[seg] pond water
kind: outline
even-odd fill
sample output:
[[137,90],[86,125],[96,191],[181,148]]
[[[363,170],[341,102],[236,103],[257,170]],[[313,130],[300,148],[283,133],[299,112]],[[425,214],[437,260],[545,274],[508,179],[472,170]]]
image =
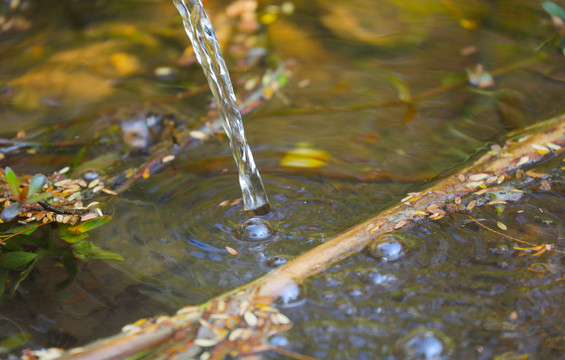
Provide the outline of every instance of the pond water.
[[[560,30],[542,10],[540,1],[383,0],[262,2],[255,8],[255,1],[205,1],[241,101],[252,100],[243,106],[245,128],[273,210],[263,218],[273,231],[265,240],[244,239],[238,229],[248,218],[243,209],[235,166],[225,136],[205,134],[203,124],[214,117],[209,90],[198,90],[206,83],[190,49],[173,3],[148,1],[28,2],[0,1],[4,16],[0,25],[0,117],[3,138],[12,138],[23,129],[23,140],[76,142],[72,145],[6,153],[2,162],[20,173],[50,173],[71,164],[82,148],[84,156],[74,175],[91,168],[114,181],[114,190],[128,184],[120,195],[103,199],[103,209],[113,221],[89,233],[93,243],[124,256],[124,262],[82,264],[78,278],[61,295],[51,296],[53,287],[67,275],[55,261],[44,261],[12,299],[2,299],[0,338],[19,332],[31,333],[27,347],[74,346],[117,332],[125,323],[190,304],[197,304],[254,279],[401,200],[407,192],[421,190],[432,179],[503,138],[507,132],[563,112],[564,57],[558,48]],[[510,242],[478,227],[464,213],[421,224],[391,243],[386,260],[360,252],[308,281],[296,298],[284,299],[280,309],[294,321],[293,329],[272,339],[272,343],[318,358],[458,359],[463,358],[560,358],[565,347],[563,340],[564,256],[557,254],[519,257]],[[475,209],[471,216],[493,222],[496,217],[523,239],[548,238],[564,248],[562,156],[546,166],[554,187],[547,193],[525,183],[526,196],[499,215],[492,209]],[[129,184],[124,174],[172,144],[164,122],[150,126],[148,118],[171,119],[179,134],[198,129],[194,141],[158,171]],[[284,80],[269,88],[267,70],[283,69]],[[473,72],[483,88],[468,85],[468,71]],[[194,95],[175,95],[192,88]],[[488,86],[488,73],[494,76],[494,85]]]

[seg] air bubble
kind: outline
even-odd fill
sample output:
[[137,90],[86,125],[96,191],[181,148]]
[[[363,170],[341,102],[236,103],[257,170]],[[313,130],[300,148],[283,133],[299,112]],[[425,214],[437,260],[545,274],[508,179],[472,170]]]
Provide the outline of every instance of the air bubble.
[[379,239],[371,244],[369,247],[369,253],[375,258],[381,260],[388,261],[392,261],[396,260],[404,255],[403,244],[394,237],[390,236],[392,237],[387,237],[383,240]]
[[241,239],[245,241],[264,241],[270,239],[275,233],[273,228],[266,220],[259,218],[251,218],[246,221],[242,224],[238,230]]
[[436,331],[425,329],[413,331],[398,343],[397,348],[403,358],[407,359],[428,360],[439,360],[446,359],[448,356],[450,351],[449,340],[446,335]]

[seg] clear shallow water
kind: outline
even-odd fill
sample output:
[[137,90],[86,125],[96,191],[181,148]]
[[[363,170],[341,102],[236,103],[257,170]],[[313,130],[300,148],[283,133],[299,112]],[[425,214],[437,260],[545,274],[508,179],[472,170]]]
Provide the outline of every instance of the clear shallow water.
[[[296,58],[288,85],[246,118],[246,131],[276,211],[266,216],[276,232],[272,239],[256,242],[242,241],[236,230],[247,218],[242,212],[238,183],[227,142],[211,139],[176,157],[174,165],[134,185],[128,192],[109,201],[105,209],[115,220],[91,233],[91,239],[104,248],[119,252],[127,260],[100,274],[101,282],[86,275],[100,270],[85,264],[77,284],[62,300],[50,298],[51,309],[44,305],[50,291],[37,292],[40,276],[52,274],[53,267],[43,268],[10,305],[3,303],[11,330],[24,329],[34,335],[33,345],[77,345],[100,336],[111,335],[126,322],[188,304],[196,304],[253,279],[401,199],[406,192],[421,189],[428,179],[464,160],[514,128],[562,112],[562,56],[551,48],[546,51],[547,58],[495,77],[496,88],[479,91],[466,85],[422,99],[416,104],[417,115],[407,118],[407,106],[395,102],[400,95],[390,78],[405,80],[413,96],[465,77],[465,71],[480,62],[491,71],[536,55],[538,45],[556,32],[536,1],[489,1],[455,2],[467,15],[480,23],[476,31],[462,28],[458,18],[438,1],[429,2],[429,9],[411,7],[412,1],[295,2],[296,12],[259,31],[269,55],[258,67],[246,68],[232,50],[225,51],[238,95],[246,96],[243,84],[263,73],[266,64],[288,57]],[[361,253],[308,282],[300,301],[283,311],[296,321],[292,331],[274,341],[290,341],[292,349],[312,356],[373,358],[373,354],[401,358],[422,342],[429,351],[455,358],[490,358],[508,351],[558,358],[559,336],[555,331],[563,321],[563,293],[556,280],[563,276],[563,259],[553,255],[543,258],[556,272],[539,277],[527,269],[531,260],[497,247],[499,239],[469,223],[462,214],[414,229],[416,245],[397,260],[386,263]],[[112,116],[97,116],[54,133],[57,139],[87,141],[112,126],[150,112],[171,114],[191,128],[198,128],[211,100],[207,94],[154,106],[135,103],[172,94],[206,82],[197,66],[177,65],[187,40],[172,4],[127,2],[77,5],[79,27],[52,2],[51,11],[39,5],[15,13],[31,20],[29,29],[2,36],[0,77],[16,98],[2,91],[1,122],[6,133],[92,115],[118,105],[128,110]],[[525,237],[540,233],[562,241],[562,187],[554,186],[554,192],[528,195],[528,205],[517,205],[522,214],[506,211],[500,220]],[[5,162],[20,171],[56,171],[72,161],[75,150],[8,157]],[[327,166],[316,169],[292,169],[281,166],[282,157],[303,142],[330,155]],[[339,26],[348,18],[370,20],[359,27],[374,31],[401,29],[388,41],[366,38],[357,30],[344,35]],[[108,135],[88,150],[88,159],[113,151],[125,155],[124,144]],[[134,55],[139,63],[131,74],[107,61],[114,52]],[[207,1],[216,30],[226,26],[222,3]],[[161,144],[125,156],[121,169],[142,161]],[[157,77],[154,70],[162,66],[173,68],[175,75],[168,80]],[[477,208],[475,218],[493,219],[496,214]],[[129,309],[137,303],[144,311],[121,312],[119,317],[109,309]],[[461,54],[462,49],[473,44],[478,51],[468,57]],[[98,320],[93,330],[75,325]],[[235,248],[240,255],[231,255],[224,246]],[[508,322],[515,309],[519,318]]]

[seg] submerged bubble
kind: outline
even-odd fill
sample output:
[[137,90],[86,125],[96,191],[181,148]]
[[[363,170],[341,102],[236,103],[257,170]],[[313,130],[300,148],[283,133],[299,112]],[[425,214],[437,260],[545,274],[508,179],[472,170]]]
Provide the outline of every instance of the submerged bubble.
[[422,329],[412,332],[402,339],[397,346],[397,348],[403,358],[419,360],[438,360],[445,359],[449,354],[449,348],[446,336],[435,331]]
[[293,307],[300,306],[306,302],[306,294],[304,288],[298,284],[292,283],[287,286],[281,294],[278,300],[276,301],[277,307],[282,308],[289,308]]
[[403,244],[399,240],[392,236],[386,236],[383,238],[379,238],[369,246],[369,253],[375,258],[380,260],[381,259],[385,261],[392,261],[396,260],[404,255]]
[[271,267],[277,267],[285,264],[288,262],[288,258],[284,256],[276,255],[267,259],[267,265]]
[[242,224],[238,230],[241,239],[247,241],[262,241],[270,239],[274,234],[274,230],[272,226],[266,220],[259,218],[251,218],[246,221]]

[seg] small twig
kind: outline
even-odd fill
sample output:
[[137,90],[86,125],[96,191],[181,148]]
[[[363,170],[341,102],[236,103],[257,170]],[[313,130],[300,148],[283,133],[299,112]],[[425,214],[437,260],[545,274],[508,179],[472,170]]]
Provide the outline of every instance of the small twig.
[[[474,218],[470,216],[468,216],[470,219],[482,227],[496,234],[510,239],[532,247],[538,247],[541,245],[537,245],[508,235],[495,230],[483,224]],[[554,251],[560,253],[565,254],[565,251],[558,250],[558,249],[551,248],[547,250]]]
[[82,215],[90,211],[89,209],[82,209],[70,208],[59,207],[53,206],[43,201],[39,201],[38,204],[46,210],[53,212],[57,214],[68,215]]
[[0,235],[0,237],[3,237],[0,240],[0,244],[3,245],[4,245],[5,241],[9,240],[10,239],[15,236],[19,235],[26,232],[30,230],[52,222],[51,220],[49,221],[40,223],[31,227],[25,229],[13,234],[5,235]]

